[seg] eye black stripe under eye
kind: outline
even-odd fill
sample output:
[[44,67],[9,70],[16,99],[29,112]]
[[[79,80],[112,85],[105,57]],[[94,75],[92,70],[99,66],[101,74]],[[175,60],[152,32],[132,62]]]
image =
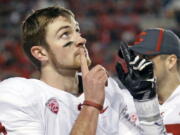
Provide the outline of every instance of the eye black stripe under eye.
[[65,47],[66,47],[74,43],[71,41],[62,46]]

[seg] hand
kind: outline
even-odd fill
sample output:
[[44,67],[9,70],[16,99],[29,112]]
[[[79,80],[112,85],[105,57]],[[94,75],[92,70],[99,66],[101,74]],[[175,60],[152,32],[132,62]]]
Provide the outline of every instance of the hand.
[[85,96],[85,100],[92,101],[98,104],[103,105],[105,96],[105,86],[108,79],[107,73],[104,67],[103,67],[99,65],[96,66],[89,71],[85,54],[83,49],[81,49],[80,52],[81,62],[81,66],[82,76],[84,92]]
[[142,101],[151,99],[156,96],[155,87],[155,81],[153,71],[153,66],[152,62],[142,58],[139,57],[141,56],[136,56],[132,51],[128,49],[128,45],[125,43],[123,42],[120,44],[120,48],[118,54],[118,60],[116,65],[116,69],[118,76],[119,79],[130,92],[134,99],[140,100]]

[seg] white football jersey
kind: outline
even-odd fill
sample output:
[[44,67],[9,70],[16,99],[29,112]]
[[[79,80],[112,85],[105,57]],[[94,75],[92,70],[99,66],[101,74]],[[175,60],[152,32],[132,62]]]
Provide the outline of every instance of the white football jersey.
[[180,84],[174,91],[168,99],[161,105],[160,106],[161,115],[163,118],[164,123],[166,126],[166,130],[167,128],[168,135],[180,135]]
[[[69,135],[74,122],[79,114],[78,105],[84,101],[84,95],[77,97],[71,94],[59,89],[54,88],[39,80],[35,79],[16,78],[12,78],[1,82],[0,85],[0,121],[5,127],[8,135]],[[106,92],[105,97],[104,107],[108,107],[106,111],[99,115],[98,126],[97,131],[97,135],[120,135],[119,130],[124,135],[124,133],[133,131],[133,129],[126,126],[122,127],[127,123],[123,123],[122,118],[122,114],[126,116],[128,122],[130,121],[128,116],[126,113],[126,105],[125,105],[122,93],[117,84],[113,79],[108,79],[108,87],[106,87]],[[119,129],[119,125],[121,125]]]

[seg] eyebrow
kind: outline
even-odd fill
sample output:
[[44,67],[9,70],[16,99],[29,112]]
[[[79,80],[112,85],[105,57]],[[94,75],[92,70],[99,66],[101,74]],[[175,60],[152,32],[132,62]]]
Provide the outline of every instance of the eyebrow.
[[64,29],[67,29],[71,27],[69,26],[64,26],[60,27],[56,32],[56,36],[58,32]]
[[[56,36],[58,33],[58,32],[64,29],[67,29],[71,27],[67,25],[68,26],[64,26],[60,27],[56,32]],[[76,22],[76,28],[77,26],[79,30],[80,29],[79,24],[80,23]]]

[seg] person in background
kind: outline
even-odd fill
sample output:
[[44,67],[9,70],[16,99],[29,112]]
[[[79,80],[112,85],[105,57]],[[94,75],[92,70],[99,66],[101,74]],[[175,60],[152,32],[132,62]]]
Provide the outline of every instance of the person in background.
[[153,29],[148,29],[143,31],[139,36],[135,42],[133,46],[132,46],[128,48],[137,54],[141,57],[148,59],[152,61],[154,65],[154,72],[157,79],[157,86],[156,90],[157,92],[160,105],[160,109],[162,117],[168,133],[175,135],[179,135],[180,133],[180,99],[179,101],[180,95],[180,40],[177,35],[170,30],[166,29],[158,28],[151,28]]

